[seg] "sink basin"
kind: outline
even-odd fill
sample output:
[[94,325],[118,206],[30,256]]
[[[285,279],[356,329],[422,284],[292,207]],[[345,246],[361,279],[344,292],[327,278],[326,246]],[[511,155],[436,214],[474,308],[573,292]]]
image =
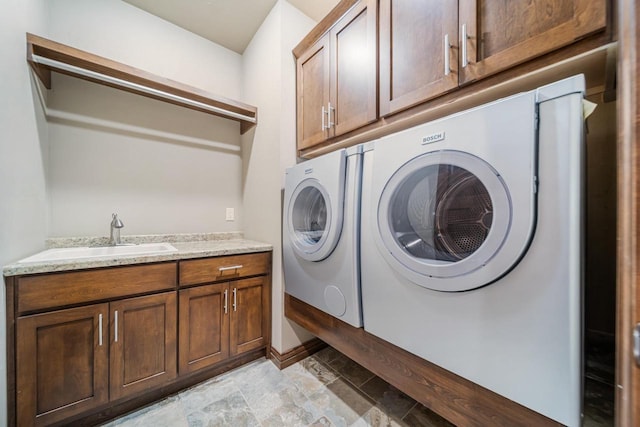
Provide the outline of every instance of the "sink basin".
[[67,260],[118,256],[127,255],[144,255],[159,254],[177,252],[177,249],[169,243],[150,243],[146,244],[127,245],[117,246],[91,247],[56,248],[43,251],[30,257],[18,261],[18,263],[28,263]]

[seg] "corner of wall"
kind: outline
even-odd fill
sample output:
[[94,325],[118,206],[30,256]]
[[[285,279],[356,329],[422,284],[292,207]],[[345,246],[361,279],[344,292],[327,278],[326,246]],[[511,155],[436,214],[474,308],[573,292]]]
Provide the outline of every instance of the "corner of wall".
[[[0,129],[4,130],[0,143],[0,182],[5,184],[0,186],[0,216],[3,220],[0,226],[0,267],[42,248],[46,235],[46,198],[44,160],[48,150],[47,136],[30,69],[25,60],[25,32],[45,33],[48,8],[48,0],[23,0],[4,8],[0,18],[0,50],[3,56],[3,77],[0,82]],[[3,285],[0,294],[0,409],[0,425],[7,425],[7,399],[5,290]]]
[[311,338],[311,334],[291,323],[284,316],[284,283],[282,267],[281,234],[282,190],[284,168],[290,166],[291,160],[295,161],[295,67],[291,60],[287,66],[283,58],[291,57],[291,48],[316,24],[284,0],[278,0],[243,54],[243,100],[257,106],[259,111],[259,123],[254,132],[242,138],[243,160],[245,223],[245,237],[264,241],[273,245],[273,271],[272,344],[277,351],[287,350]]

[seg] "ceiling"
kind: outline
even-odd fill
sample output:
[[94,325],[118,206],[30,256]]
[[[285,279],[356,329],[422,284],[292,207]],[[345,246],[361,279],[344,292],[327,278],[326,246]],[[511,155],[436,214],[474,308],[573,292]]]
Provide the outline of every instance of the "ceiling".
[[[122,0],[130,4],[236,52],[242,54],[249,43],[277,0]],[[321,20],[340,0],[286,0],[316,22]]]

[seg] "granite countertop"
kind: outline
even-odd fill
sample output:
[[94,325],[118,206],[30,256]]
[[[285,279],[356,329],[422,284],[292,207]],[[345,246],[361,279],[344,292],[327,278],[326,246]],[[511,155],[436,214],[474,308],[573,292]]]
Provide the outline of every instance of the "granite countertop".
[[[101,257],[78,259],[67,259],[52,261],[22,263],[18,261],[3,267],[3,276],[11,276],[85,269],[92,268],[146,263],[206,257],[271,251],[273,248],[271,244],[244,239],[242,233],[216,233],[130,236],[123,237],[123,243],[132,243],[136,244],[165,242],[171,243],[178,251],[156,254],[113,255]],[[46,249],[70,247],[105,246],[108,242],[108,237],[72,237],[48,239],[45,243]]]

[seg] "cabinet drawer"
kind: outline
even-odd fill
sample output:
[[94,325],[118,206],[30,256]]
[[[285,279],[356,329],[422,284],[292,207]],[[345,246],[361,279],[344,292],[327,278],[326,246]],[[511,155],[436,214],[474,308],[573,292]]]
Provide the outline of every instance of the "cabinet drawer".
[[219,281],[236,279],[242,277],[265,274],[270,273],[270,253],[256,253],[250,254],[237,255],[182,261],[180,263],[179,282],[180,286],[199,284]]
[[176,289],[177,263],[163,263],[159,264],[111,268],[87,271],[59,273],[22,277],[18,279],[18,300],[17,309],[19,313],[41,310],[56,307],[103,300],[164,290]]

